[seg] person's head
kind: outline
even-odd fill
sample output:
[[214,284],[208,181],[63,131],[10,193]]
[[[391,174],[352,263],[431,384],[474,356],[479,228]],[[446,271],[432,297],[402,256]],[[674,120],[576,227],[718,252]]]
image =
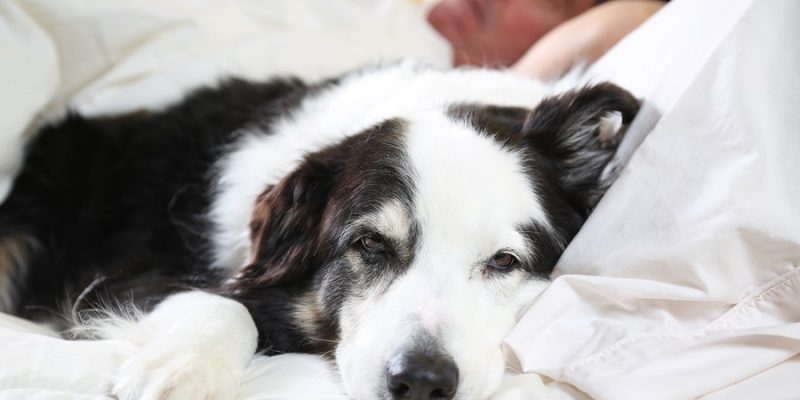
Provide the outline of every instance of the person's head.
[[593,0],[442,0],[428,13],[428,22],[443,36],[450,42],[454,50],[454,65],[474,65],[507,66],[518,60],[539,38],[558,25],[590,8],[597,1]]

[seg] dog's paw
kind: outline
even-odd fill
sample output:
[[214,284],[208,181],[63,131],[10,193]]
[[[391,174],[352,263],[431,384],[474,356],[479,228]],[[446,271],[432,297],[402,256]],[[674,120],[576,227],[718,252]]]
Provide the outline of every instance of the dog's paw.
[[248,311],[242,304],[220,296],[201,292],[188,292],[170,296],[143,318],[120,329],[112,330],[114,334],[105,338],[128,341],[138,347],[137,351],[119,367],[115,373],[110,386],[110,395],[120,400],[233,400],[236,396],[245,368],[255,352],[257,340],[257,329]]
[[214,359],[196,354],[178,353],[174,351],[154,351],[157,349],[145,349],[144,351],[123,363],[116,375],[111,391],[113,396],[120,400],[233,400],[237,394],[239,378],[227,365],[218,365]]

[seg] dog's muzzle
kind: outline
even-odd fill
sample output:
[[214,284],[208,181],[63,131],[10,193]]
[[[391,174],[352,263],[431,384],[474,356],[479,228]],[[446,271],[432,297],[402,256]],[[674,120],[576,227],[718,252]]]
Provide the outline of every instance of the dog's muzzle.
[[388,391],[394,400],[448,400],[453,398],[457,390],[459,372],[452,358],[440,351],[412,350],[401,352],[391,357],[386,366],[386,382]]

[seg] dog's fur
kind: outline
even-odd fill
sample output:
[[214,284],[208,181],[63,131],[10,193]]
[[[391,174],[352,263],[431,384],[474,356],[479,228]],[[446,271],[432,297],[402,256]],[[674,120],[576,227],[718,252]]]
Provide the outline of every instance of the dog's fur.
[[[495,71],[442,72],[405,64],[361,71],[313,85],[289,78],[256,83],[233,80],[194,93],[181,103],[160,112],[89,120],[75,114],[41,131],[28,147],[26,159],[8,199],[0,207],[0,309],[66,328],[91,310],[111,304],[132,304],[146,313],[167,296],[195,287],[244,303],[258,330],[258,349],[271,354],[296,351],[334,354],[348,393],[358,399],[403,397],[409,387],[392,383],[393,372],[411,353],[446,363],[458,386],[429,389],[431,398],[486,399],[497,386],[504,367],[499,345],[526,305],[541,292],[556,261],[613,178],[609,165],[621,134],[604,132],[604,119],[617,113],[625,126],[635,116],[639,104],[628,92],[609,84],[583,87],[550,97],[548,86]],[[226,395],[239,375],[215,371],[213,362],[200,356],[175,364],[174,359],[208,345],[228,369],[243,368],[242,355],[253,350],[246,333],[238,341],[226,340],[222,323],[242,333],[253,324],[224,299],[212,294],[194,293],[171,296],[137,324],[117,329],[117,336],[130,337],[132,330],[146,352],[122,369],[113,390],[120,398]],[[200,335],[207,342],[186,340],[187,335],[169,335],[181,326],[220,333]],[[171,360],[173,374],[148,371],[161,360]],[[232,310],[224,315],[211,312],[209,304],[220,304]],[[192,378],[205,384],[186,392]]]

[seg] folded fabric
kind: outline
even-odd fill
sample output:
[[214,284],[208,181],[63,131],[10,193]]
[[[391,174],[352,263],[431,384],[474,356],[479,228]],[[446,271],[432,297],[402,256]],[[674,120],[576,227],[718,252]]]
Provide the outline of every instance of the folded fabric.
[[[558,278],[528,312],[507,340],[525,371],[541,373],[556,380],[566,381],[596,399],[679,399],[700,397],[723,389],[736,394],[730,386],[778,366],[800,353],[800,205],[799,135],[800,78],[800,35],[793,16],[800,15],[800,3],[793,1],[694,1],[676,0],[616,48],[589,72],[597,79],[612,79],[641,96],[645,100],[644,115],[632,132],[635,144],[641,143],[621,175],[558,263]],[[800,395],[800,382],[787,373],[768,392]],[[654,125],[644,141],[639,134]]]

